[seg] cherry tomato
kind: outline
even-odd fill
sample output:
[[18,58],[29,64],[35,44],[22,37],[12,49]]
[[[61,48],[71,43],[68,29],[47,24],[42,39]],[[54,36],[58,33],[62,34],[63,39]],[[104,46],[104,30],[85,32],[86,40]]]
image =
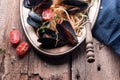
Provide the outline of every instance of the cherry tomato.
[[14,44],[18,44],[20,40],[20,32],[18,30],[14,29],[11,31],[10,32],[9,38],[11,43]]
[[48,8],[49,9],[45,9],[42,13],[42,18],[45,20],[49,20],[53,17],[53,13],[52,9]]
[[26,54],[29,48],[29,44],[26,42],[22,42],[21,45],[20,43],[16,49],[16,53],[20,56],[22,56]]

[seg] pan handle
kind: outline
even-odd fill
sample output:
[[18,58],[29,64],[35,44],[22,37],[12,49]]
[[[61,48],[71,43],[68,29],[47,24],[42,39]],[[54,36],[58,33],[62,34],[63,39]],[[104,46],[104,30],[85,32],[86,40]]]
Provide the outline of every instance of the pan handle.
[[87,33],[86,36],[86,50],[87,56],[87,60],[89,63],[93,63],[95,60],[94,48],[93,43],[93,39],[91,31],[91,25],[92,25],[90,21],[88,21],[87,23],[86,21],[86,25],[85,23]]

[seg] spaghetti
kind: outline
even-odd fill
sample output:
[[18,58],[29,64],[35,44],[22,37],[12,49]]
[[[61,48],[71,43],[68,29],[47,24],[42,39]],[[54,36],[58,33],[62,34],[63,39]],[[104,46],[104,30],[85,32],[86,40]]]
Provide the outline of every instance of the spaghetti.
[[[54,17],[50,20],[49,21],[49,28],[55,31],[56,29],[56,24],[61,24],[63,20],[68,20],[71,24],[74,30],[76,35],[80,37],[82,33],[81,31],[84,26],[87,16],[88,15],[85,15],[86,10],[75,14],[73,15],[69,14],[67,10],[68,7],[69,9],[69,6],[67,5],[62,4],[59,0],[53,0],[53,3],[51,7],[54,13]],[[91,5],[93,4],[93,1],[90,2],[92,2]],[[87,1],[85,2],[89,2],[91,1]]]

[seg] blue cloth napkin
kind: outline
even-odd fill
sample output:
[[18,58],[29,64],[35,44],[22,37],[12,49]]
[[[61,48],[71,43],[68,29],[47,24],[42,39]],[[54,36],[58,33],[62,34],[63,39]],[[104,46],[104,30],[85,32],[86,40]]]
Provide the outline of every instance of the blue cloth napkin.
[[116,53],[120,54],[120,0],[101,0],[101,5],[97,20],[96,21],[95,25],[92,30],[92,33],[95,38],[105,44],[113,48]]

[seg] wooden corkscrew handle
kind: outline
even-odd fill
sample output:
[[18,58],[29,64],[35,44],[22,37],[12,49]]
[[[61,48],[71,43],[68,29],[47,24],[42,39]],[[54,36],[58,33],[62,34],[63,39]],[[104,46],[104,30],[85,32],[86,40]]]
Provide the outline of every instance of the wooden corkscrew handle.
[[93,63],[95,60],[94,48],[93,44],[93,40],[91,30],[91,24],[92,23],[88,22],[85,24],[86,28],[86,33],[87,31],[86,38],[86,48],[87,56],[87,60],[89,63]]

